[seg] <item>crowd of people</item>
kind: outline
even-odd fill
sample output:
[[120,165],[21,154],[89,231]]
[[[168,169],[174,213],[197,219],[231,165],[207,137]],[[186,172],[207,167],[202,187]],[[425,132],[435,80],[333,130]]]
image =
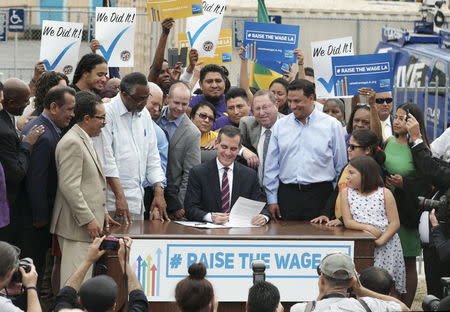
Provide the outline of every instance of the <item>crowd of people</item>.
[[[226,224],[231,209],[239,196],[266,202],[266,207],[251,221],[256,226],[279,220],[308,221],[370,232],[375,238],[375,266],[386,270],[392,281],[391,294],[399,299],[387,310],[406,309],[412,304],[417,288],[416,258],[423,252],[418,230],[420,212],[417,196],[429,197],[434,189],[446,189],[450,185],[430,177],[431,168],[415,157],[431,157],[430,150],[438,157],[450,155],[449,131],[431,144],[427,137],[423,113],[416,103],[394,103],[391,92],[377,93],[369,88],[361,88],[352,101],[351,115],[346,119],[344,99],[316,99],[313,69],[304,67],[303,53],[298,49],[296,70],[272,81],[268,90],[256,90],[248,85],[247,61],[241,48],[241,72],[239,87],[231,84],[225,66],[201,63],[196,49],[190,50],[188,66],[182,71],[179,63],[172,69],[164,58],[168,36],[175,21],[170,18],[162,22],[163,30],[148,75],[135,71],[121,78],[109,76],[107,60],[95,53],[98,46],[94,40],[91,44],[92,53],[84,55],[79,61],[72,80],[62,73],[44,70],[41,62],[36,65],[32,80],[28,83],[12,77],[0,84],[0,240],[21,248],[21,256],[33,258],[37,276],[24,278],[23,284],[29,293],[38,290],[42,296],[58,293],[72,303],[83,280],[91,274],[91,263],[101,255],[93,251],[111,227],[139,220],[190,220]],[[344,290],[358,284],[349,260],[340,256],[334,261],[345,266],[345,279],[322,263],[319,287],[323,296],[316,306],[337,304],[335,298],[324,300],[328,288]],[[190,277],[179,284],[176,291],[176,298],[182,310],[194,300],[185,294],[190,284],[205,280],[205,268],[199,265],[189,268]],[[437,296],[443,297],[438,276],[450,276],[449,266],[429,265],[426,286]],[[201,282],[208,295],[198,299],[214,310],[214,293],[209,283]],[[356,285],[355,294],[388,300]],[[257,297],[264,291],[276,293],[270,286],[256,286],[250,293]],[[375,303],[354,301],[345,304],[351,307],[368,305],[375,311]],[[433,210],[429,215],[433,231],[440,226]],[[436,261],[436,250],[426,245],[431,261]],[[450,256],[444,253],[437,263],[448,263]],[[0,272],[6,279],[15,264]],[[142,305],[141,294],[136,294],[137,305]],[[96,289],[94,280],[86,289]],[[132,283],[130,291],[140,288]],[[36,299],[30,293],[29,302]]]

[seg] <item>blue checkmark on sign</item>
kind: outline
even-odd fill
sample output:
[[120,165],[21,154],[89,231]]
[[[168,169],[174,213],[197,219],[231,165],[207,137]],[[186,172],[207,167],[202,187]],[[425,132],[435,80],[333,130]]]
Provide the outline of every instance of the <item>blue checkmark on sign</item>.
[[190,44],[190,45],[192,48],[195,42],[198,38],[199,36],[204,30],[207,26],[215,20],[218,18],[213,18],[207,21],[202,25],[200,27],[194,34],[192,37],[191,34],[189,31],[187,33]]
[[64,48],[56,58],[52,64],[46,59],[43,60],[46,70],[53,70],[59,63],[68,50],[78,41],[75,41]]
[[335,79],[335,75],[333,75],[328,82],[324,79],[323,78],[319,78],[317,79],[323,86],[327,91],[329,93],[333,90]]
[[127,26],[129,27],[124,28],[114,39],[111,43],[108,49],[104,49],[106,48],[102,46],[104,45],[100,45],[100,48],[99,48],[102,54],[108,63],[112,53],[118,42],[122,36],[131,26]]

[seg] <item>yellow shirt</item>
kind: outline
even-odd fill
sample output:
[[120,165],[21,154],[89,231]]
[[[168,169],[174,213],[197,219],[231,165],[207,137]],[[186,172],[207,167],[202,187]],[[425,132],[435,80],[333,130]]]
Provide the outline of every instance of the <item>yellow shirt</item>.
[[208,131],[210,132],[203,133],[201,136],[201,146],[204,146],[212,140],[217,138],[218,137],[218,133],[214,131]]
[[[339,192],[344,188],[348,186],[347,184],[348,166],[348,164],[344,169],[338,182],[338,186]],[[339,219],[342,215],[341,210],[340,193],[339,193],[336,199],[335,206],[335,215],[336,219]]]

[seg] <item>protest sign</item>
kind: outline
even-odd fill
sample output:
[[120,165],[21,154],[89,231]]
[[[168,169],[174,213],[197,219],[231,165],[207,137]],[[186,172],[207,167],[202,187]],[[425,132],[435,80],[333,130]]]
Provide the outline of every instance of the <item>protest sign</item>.
[[195,49],[199,52],[199,57],[214,57],[215,49],[217,48],[221,26],[226,7],[226,0],[203,0],[203,15],[194,17],[187,18],[186,27],[186,32],[189,42],[190,47]]
[[40,55],[40,60],[44,62],[45,69],[49,71],[51,70],[60,71],[66,74],[69,78],[71,80],[78,61],[80,45],[83,31],[83,23],[73,23],[57,21],[44,20],[42,24]]
[[[321,261],[327,254],[339,252],[354,257],[354,241],[336,241],[252,240],[225,240],[221,241],[202,239],[136,239],[130,251],[130,263],[149,301],[154,302],[174,301],[174,290],[177,283],[188,275],[188,268],[192,263],[201,262],[206,266],[208,273],[208,280],[213,284],[216,298],[220,301],[229,302],[243,302],[247,300],[248,290],[253,282],[252,261],[259,260],[264,262],[266,266],[265,274],[268,280],[279,287],[282,301],[294,302],[299,301],[314,300],[318,293],[318,279],[317,268]],[[299,285],[303,287],[299,293]]]
[[299,26],[278,24],[261,23],[249,22],[245,22],[244,27],[244,46],[246,49],[246,57],[252,60],[257,60],[257,62],[265,66],[261,61],[275,61],[290,64],[294,63],[296,58],[293,52],[298,46],[298,39],[300,28]]
[[[200,57],[199,60],[204,62],[204,64],[219,64],[217,65],[232,64],[232,33],[231,29],[225,29],[220,31],[220,35],[219,37],[217,46],[213,57]],[[178,33],[178,47],[179,49],[183,47],[189,47],[189,42],[188,37],[186,33]]]
[[136,8],[130,8],[102,7],[96,7],[95,32],[95,37],[100,43],[100,47],[97,53],[103,56],[111,67],[134,67],[134,40],[136,20]]
[[315,80],[316,88],[316,94],[318,98],[328,98],[335,97],[334,80],[331,61],[332,56],[339,56],[354,55],[352,37],[344,37],[346,38],[341,38],[316,42],[311,42],[311,49]]
[[147,11],[149,20],[155,22],[160,22],[167,18],[180,19],[192,16],[203,15],[202,0],[147,0]]
[[332,57],[332,62],[333,74],[335,78],[334,83],[336,96],[345,96],[358,94],[357,89],[364,87],[372,88],[376,92],[381,92],[392,91],[393,85],[393,77],[392,58],[390,54],[386,53],[380,54],[359,55],[351,56],[344,56]]

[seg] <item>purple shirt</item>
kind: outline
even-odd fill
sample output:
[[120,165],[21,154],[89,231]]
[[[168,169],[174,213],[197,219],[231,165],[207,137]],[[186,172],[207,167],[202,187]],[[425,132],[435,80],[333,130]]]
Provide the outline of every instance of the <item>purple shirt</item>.
[[217,118],[215,122],[212,127],[212,129],[213,131],[218,130],[222,128],[227,125],[231,125],[237,127],[239,127],[239,125],[237,125],[231,122],[228,116],[224,116]]
[[10,211],[8,203],[5,177],[3,168],[0,162],[0,228],[7,226],[10,222]]
[[[213,104],[216,110],[216,116],[218,117],[222,117],[227,110],[226,106],[225,95],[222,95],[219,102],[217,104]],[[202,101],[206,101],[205,96],[205,95],[201,94],[203,95],[192,96],[191,99],[189,106],[190,107],[192,107]]]

